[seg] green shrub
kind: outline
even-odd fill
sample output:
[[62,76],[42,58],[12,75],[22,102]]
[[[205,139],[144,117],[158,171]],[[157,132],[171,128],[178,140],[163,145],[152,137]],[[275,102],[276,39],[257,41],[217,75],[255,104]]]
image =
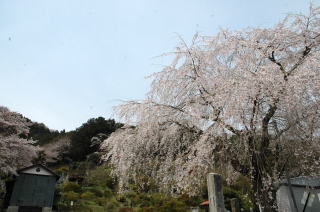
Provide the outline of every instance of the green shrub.
[[88,174],[84,180],[84,184],[88,186],[96,186],[107,187],[115,191],[116,191],[117,185],[117,181],[111,175],[111,168],[107,166],[103,165],[90,170]]
[[122,212],[133,212],[133,209],[131,208],[119,208],[119,210],[117,211]]
[[80,196],[79,194],[72,191],[67,191],[69,192],[65,192],[62,194],[62,198],[66,200],[73,201],[74,201],[78,200]]
[[162,203],[164,204],[160,206],[157,211],[162,212],[183,212],[187,211],[189,207],[187,206],[182,202],[175,199],[169,199]]
[[67,165],[64,165],[57,167],[53,169],[54,172],[60,176],[63,174],[68,172],[69,170],[69,166]]
[[245,195],[241,193],[241,192],[225,186],[223,189],[224,194],[225,206],[227,209],[231,210],[230,200],[233,198],[236,198],[240,200],[240,207],[244,209],[246,211],[250,209],[250,207],[254,207],[253,206],[251,203],[249,198]]
[[96,199],[95,198],[95,194],[91,192],[87,191],[83,193],[80,195],[80,197],[81,199],[92,200]]
[[69,191],[80,192],[81,190],[81,186],[77,183],[68,181],[63,184],[63,189],[65,192]]
[[[88,191],[92,193],[94,193],[95,196],[100,197],[104,197],[105,195],[105,189],[101,187],[97,186],[93,187],[82,187],[83,192],[84,191]],[[111,189],[105,188],[109,190]]]

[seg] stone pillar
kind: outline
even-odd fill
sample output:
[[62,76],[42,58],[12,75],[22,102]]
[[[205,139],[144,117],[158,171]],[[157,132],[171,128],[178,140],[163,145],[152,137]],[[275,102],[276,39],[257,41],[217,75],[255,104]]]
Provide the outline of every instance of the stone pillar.
[[264,206],[263,208],[260,204],[259,206],[259,210],[260,212],[264,212],[265,211],[264,208]]
[[50,207],[43,207],[42,210],[42,212],[52,212],[52,208]]
[[234,212],[240,212],[241,210],[240,211],[240,206],[239,199],[235,198],[231,199],[231,211]]
[[209,212],[224,212],[225,210],[224,200],[222,186],[222,178],[219,174],[213,173],[209,173],[207,177],[208,196],[209,200]]
[[19,210],[19,206],[9,206],[7,210],[7,212],[18,212]]
[[190,208],[190,212],[199,212],[199,208],[197,207],[192,207],[194,208]]

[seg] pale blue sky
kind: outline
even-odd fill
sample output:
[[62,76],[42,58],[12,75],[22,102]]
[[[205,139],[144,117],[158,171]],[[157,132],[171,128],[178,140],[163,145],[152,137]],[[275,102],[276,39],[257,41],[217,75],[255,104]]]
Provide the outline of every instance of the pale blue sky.
[[[207,35],[215,34],[220,27],[230,29],[238,29],[246,27],[266,27],[274,25],[289,12],[306,12],[310,1],[306,0],[185,0],[0,0],[0,105],[6,106],[15,111],[19,112],[35,121],[44,123],[52,129],[60,129],[72,130],[93,117],[103,116],[107,118],[112,118],[112,106],[119,104],[120,100],[141,99],[148,90],[148,81],[144,77],[149,74],[161,70],[161,64],[165,65],[168,61],[157,57],[163,53],[173,50],[178,41],[177,34],[181,35],[186,41],[190,40],[196,32]],[[314,0],[315,5],[320,5],[320,0]]]

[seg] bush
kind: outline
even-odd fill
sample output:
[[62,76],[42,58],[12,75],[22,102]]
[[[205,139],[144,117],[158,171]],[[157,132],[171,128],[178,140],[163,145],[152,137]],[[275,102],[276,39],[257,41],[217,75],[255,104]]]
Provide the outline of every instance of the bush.
[[60,176],[68,172],[69,170],[69,166],[67,165],[64,165],[57,167],[52,170],[56,173],[56,174]]
[[111,175],[111,168],[107,166],[103,165],[101,166],[95,167],[94,169],[90,170],[88,174],[84,180],[84,184],[88,186],[96,186],[107,187],[113,190],[116,190],[117,188],[117,181]]
[[72,191],[67,191],[69,192],[64,192],[62,196],[62,197],[64,200],[68,200],[70,203],[70,201],[74,201],[78,200],[80,195],[79,194]]
[[122,212],[133,212],[133,209],[131,208],[119,208],[119,210],[117,211]]
[[230,201],[232,198],[236,198],[240,200],[240,207],[244,209],[245,211],[249,211],[250,207],[254,207],[253,206],[250,201],[248,197],[240,192],[241,191],[237,191],[229,187],[227,187],[225,186],[223,190],[224,194],[225,205],[226,209],[232,210],[231,209]]
[[63,188],[63,189],[65,192],[70,191],[80,192],[81,191],[81,187],[78,183],[74,182],[73,182],[68,181],[64,183]]
[[[69,181],[59,185],[56,190],[60,192],[61,197],[58,204],[62,210],[66,212],[77,211],[77,212],[92,211],[97,212],[102,211],[119,212],[117,211],[128,212],[180,212],[188,211],[191,206],[198,206],[200,202],[208,198],[205,184],[204,186],[202,195],[195,197],[191,197],[185,194],[172,196],[161,193],[156,193],[151,190],[147,192],[143,192],[134,185],[130,188],[128,192],[118,194],[117,191],[118,188],[117,181],[111,177],[111,168],[105,165],[87,169],[81,169],[81,171],[87,173],[84,177],[83,181],[79,183]],[[238,198],[243,209],[248,210],[252,205],[244,192],[247,191],[247,183],[246,178],[239,178],[239,180],[231,186],[224,184],[224,192],[226,208],[230,209],[230,198]],[[75,201],[73,207],[69,206],[71,201]],[[73,171],[69,171],[69,175],[72,175]],[[81,162],[78,167],[83,167]]]
[[94,197],[96,197],[94,193],[87,191],[83,193],[80,195],[81,200],[82,199],[91,200],[96,198]]
[[187,211],[189,207],[184,204],[183,202],[176,199],[168,199],[162,203],[164,204],[160,206],[159,206],[157,210],[157,211],[162,212],[183,212]]

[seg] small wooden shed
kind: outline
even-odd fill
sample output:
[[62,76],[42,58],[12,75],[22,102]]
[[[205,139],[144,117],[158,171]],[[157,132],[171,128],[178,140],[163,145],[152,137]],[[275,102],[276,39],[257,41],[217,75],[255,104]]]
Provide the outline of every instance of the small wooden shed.
[[11,196],[7,212],[51,212],[52,210],[53,201],[56,183],[59,178],[55,173],[43,165],[38,164],[18,170],[16,179]]

